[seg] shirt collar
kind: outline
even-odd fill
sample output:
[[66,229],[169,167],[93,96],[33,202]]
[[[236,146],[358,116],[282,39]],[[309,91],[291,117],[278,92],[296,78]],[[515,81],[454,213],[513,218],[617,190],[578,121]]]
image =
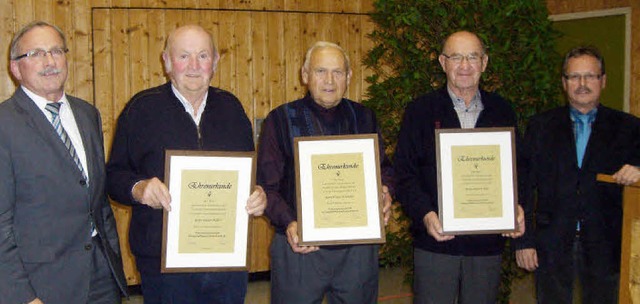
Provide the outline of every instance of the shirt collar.
[[463,99],[458,97],[447,85],[447,90],[449,95],[453,102],[455,107],[463,109],[477,107],[483,107],[483,103],[482,105],[480,90],[477,90],[469,105],[469,107],[467,107]]
[[571,120],[575,122],[577,120],[581,118],[579,117],[588,117],[588,122],[590,123],[594,122],[596,117],[597,111],[597,107],[585,114],[582,113],[574,107],[570,106],[570,114]]
[[197,117],[194,117],[194,109],[191,103],[179,92],[175,86],[171,82],[171,87],[174,94],[178,99],[188,113],[193,117],[196,122],[199,122],[199,118],[200,118],[206,105],[208,94],[208,90],[204,93],[203,100],[198,109],[197,113],[198,113]]
[[63,91],[63,94],[61,98],[57,101],[51,101],[41,96],[40,96],[29,90],[25,87],[21,86],[22,89],[25,93],[36,105],[40,110],[44,111],[45,108],[47,104],[53,102],[57,102],[63,104],[67,103],[67,100],[66,95]]

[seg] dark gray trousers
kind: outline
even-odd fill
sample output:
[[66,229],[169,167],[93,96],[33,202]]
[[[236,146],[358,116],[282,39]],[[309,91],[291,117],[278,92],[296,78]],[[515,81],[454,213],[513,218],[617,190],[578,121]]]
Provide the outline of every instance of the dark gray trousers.
[[[544,304],[570,304],[575,302],[574,295],[578,295],[582,304],[611,304],[618,303],[619,277],[619,269],[603,263],[598,263],[593,255],[599,254],[598,248],[603,244],[590,245],[585,243],[576,236],[572,249],[572,259],[566,263],[558,263],[551,268],[542,266],[536,270],[535,275],[536,281],[537,303]],[[592,246],[589,251],[584,247]],[[574,291],[576,285],[581,287]]]
[[464,304],[492,304],[496,302],[500,280],[501,268],[501,256],[457,256],[434,253],[416,248],[414,248],[414,304],[451,304],[455,303]]
[[271,246],[271,303],[278,304],[291,304],[321,303],[325,294],[329,304],[338,303],[348,303],[359,304],[376,303],[378,295],[378,245],[366,245],[342,246],[337,249],[326,249],[321,246],[319,251],[307,254],[293,253],[284,234],[276,233]]
[[87,304],[108,304],[121,303],[121,295],[118,287],[107,261],[99,236],[94,236],[92,242],[92,269],[91,273],[89,294]]

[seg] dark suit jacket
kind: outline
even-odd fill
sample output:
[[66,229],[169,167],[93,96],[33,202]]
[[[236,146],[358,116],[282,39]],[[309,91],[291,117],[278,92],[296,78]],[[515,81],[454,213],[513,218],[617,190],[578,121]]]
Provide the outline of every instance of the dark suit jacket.
[[[552,268],[557,264],[570,262],[573,242],[576,235],[576,223],[581,220],[581,230],[580,235],[585,253],[592,259],[589,263],[616,273],[619,269],[622,216],[621,186],[596,181],[596,173],[613,174],[625,164],[640,165],[640,120],[630,115],[599,105],[597,114],[587,146],[581,170],[577,165],[575,141],[568,105],[536,115],[531,119],[525,135],[524,164],[527,170],[525,211],[527,215],[527,229],[525,235],[514,242],[517,249],[530,248],[537,248],[540,268]],[[537,194],[537,206],[533,201]]]
[[19,87],[12,97],[0,104],[0,303],[24,303],[38,297],[46,303],[86,303],[92,266],[91,255],[92,242],[90,220],[92,215],[106,252],[113,273],[122,291],[126,287],[119,250],[118,239],[114,217],[106,196],[103,139],[99,113],[92,105],[71,96],[67,96],[80,132],[86,153],[89,179],[87,184],[66,148],[45,115],[39,110],[34,102]]

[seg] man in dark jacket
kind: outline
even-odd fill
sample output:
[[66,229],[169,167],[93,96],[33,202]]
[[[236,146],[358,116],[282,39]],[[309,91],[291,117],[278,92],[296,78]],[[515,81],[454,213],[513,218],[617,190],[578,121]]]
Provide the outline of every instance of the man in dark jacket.
[[[132,206],[132,216],[130,230],[130,245],[140,272],[145,303],[243,303],[246,291],[247,272],[236,272],[160,274],[163,209],[170,210],[171,198],[167,186],[163,183],[165,150],[169,149],[223,151],[254,151],[251,125],[239,101],[230,93],[209,85],[219,59],[219,55],[213,44],[212,36],[199,26],[188,25],[179,28],[170,34],[163,56],[166,71],[171,79],[169,83],[140,92],[131,99],[120,115],[110,158],[107,167],[109,194],[115,201]],[[247,201],[247,213],[260,216],[266,206],[266,195],[258,185]]]
[[[258,159],[258,183],[264,187],[269,202],[266,214],[277,230],[271,248],[271,302],[280,304],[297,303],[320,303],[325,296],[329,303],[376,303],[378,291],[378,245],[310,246],[300,246],[297,234],[299,227],[296,217],[296,192],[293,138],[304,136],[319,136],[374,133],[380,135],[374,113],[359,103],[343,98],[352,75],[346,52],[336,44],[327,42],[317,42],[307,52],[302,71],[302,79],[310,92],[304,97],[272,110],[263,124]],[[381,171],[382,175],[385,222],[388,218],[391,201],[388,186],[391,181],[390,165],[384,156],[384,147],[380,144]]]
[[526,180],[527,190],[527,233],[515,243],[517,262],[519,266],[530,271],[536,270],[536,289],[539,303],[572,303],[574,280],[578,279],[582,286],[582,303],[617,303],[619,278],[622,217],[622,186],[596,181],[596,173],[612,174],[618,184],[625,185],[640,181],[640,120],[631,115],[602,106],[599,102],[600,94],[606,85],[605,62],[597,49],[589,47],[578,47],[567,53],[563,66],[563,85],[570,104],[537,115],[531,118],[525,137],[524,159],[528,169]]
[[[516,127],[516,115],[506,100],[499,96],[479,89],[480,76],[487,66],[488,58],[485,47],[475,34],[463,31],[451,34],[445,41],[439,61],[448,79],[445,87],[418,98],[407,106],[401,128],[394,160],[397,183],[397,197],[406,213],[412,220],[411,228],[414,239],[414,303],[455,303],[456,299],[460,303],[495,303],[500,280],[501,256],[504,246],[504,237],[500,235],[444,235],[438,215],[438,197],[435,129],[444,128]],[[505,236],[518,237],[524,230],[524,216],[521,208],[518,204],[518,231]]]

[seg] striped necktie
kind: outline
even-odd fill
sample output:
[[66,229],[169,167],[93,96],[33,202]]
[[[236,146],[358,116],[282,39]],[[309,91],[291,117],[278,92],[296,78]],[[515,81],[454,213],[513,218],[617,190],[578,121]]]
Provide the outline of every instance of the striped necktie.
[[82,164],[76,151],[67,133],[64,129],[61,123],[61,120],[59,115],[59,111],[62,104],[57,102],[52,103],[47,103],[45,109],[52,114],[51,121],[54,128],[71,155],[76,165],[84,177],[87,178],[83,168]]

